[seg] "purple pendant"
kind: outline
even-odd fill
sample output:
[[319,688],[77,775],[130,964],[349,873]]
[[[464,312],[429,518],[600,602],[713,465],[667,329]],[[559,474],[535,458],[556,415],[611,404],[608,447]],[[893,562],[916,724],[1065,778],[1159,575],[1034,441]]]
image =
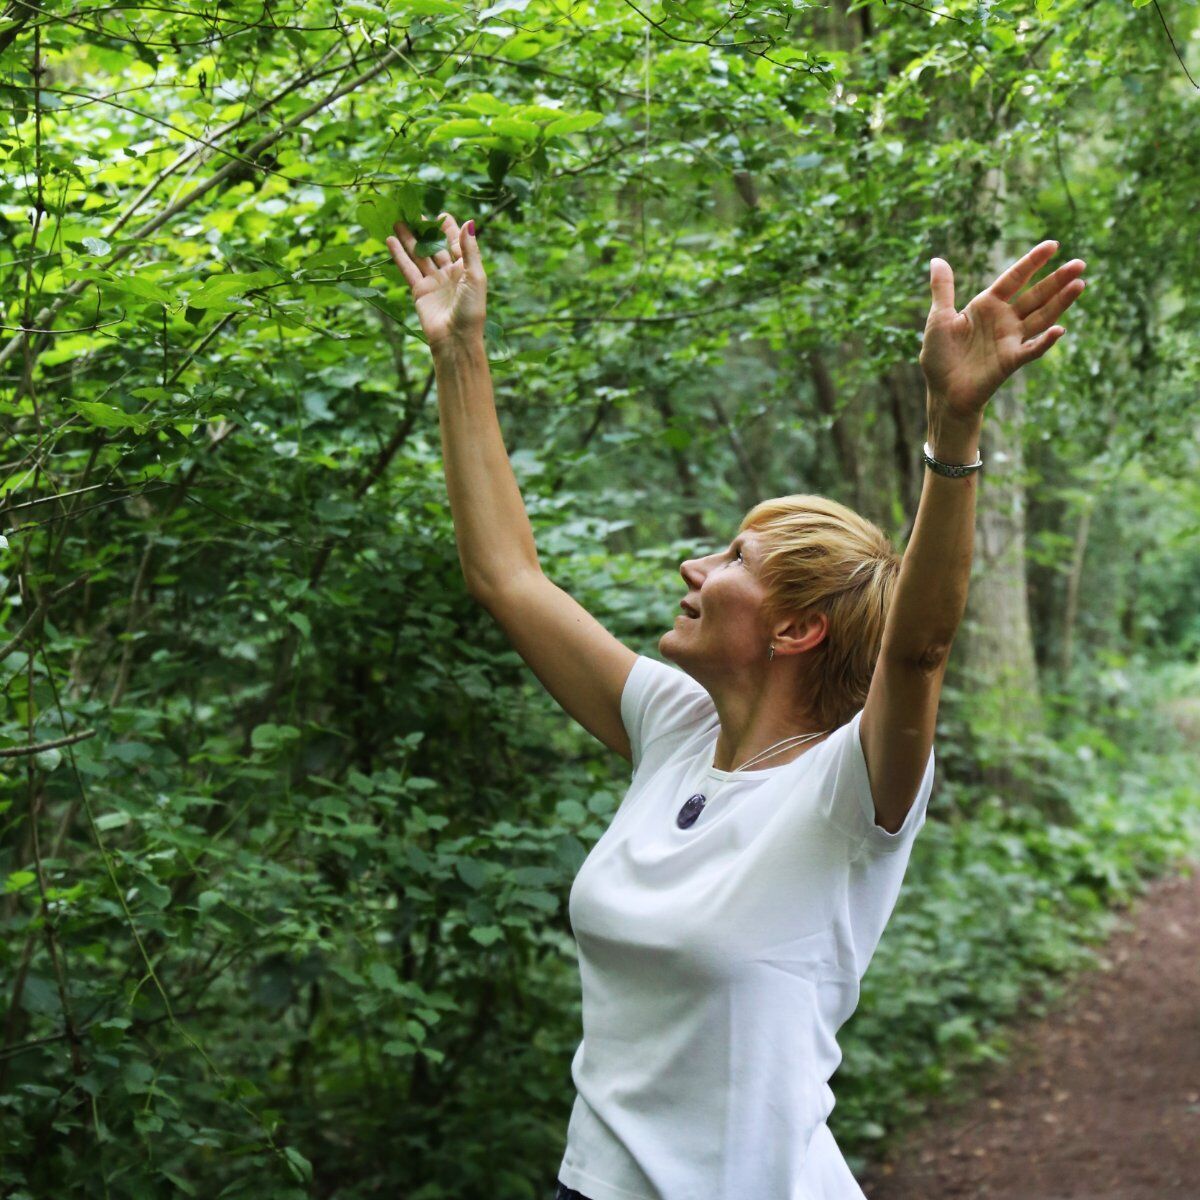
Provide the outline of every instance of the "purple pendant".
[[706,797],[702,794],[697,793],[688,798],[681,808],[677,816],[677,826],[682,829],[690,828],[698,818],[706,802]]

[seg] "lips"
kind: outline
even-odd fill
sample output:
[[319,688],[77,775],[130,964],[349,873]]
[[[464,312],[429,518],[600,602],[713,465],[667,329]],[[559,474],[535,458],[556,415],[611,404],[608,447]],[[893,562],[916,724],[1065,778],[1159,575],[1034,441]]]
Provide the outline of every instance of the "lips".
[[692,619],[698,619],[700,614],[699,614],[698,610],[694,609],[686,600],[682,600],[679,605],[683,611],[684,615]]

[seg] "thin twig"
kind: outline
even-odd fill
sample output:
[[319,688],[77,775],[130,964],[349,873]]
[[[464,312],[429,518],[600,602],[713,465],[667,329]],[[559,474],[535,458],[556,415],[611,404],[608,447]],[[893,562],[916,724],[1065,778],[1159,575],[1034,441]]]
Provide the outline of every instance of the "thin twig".
[[17,757],[31,755],[63,746],[76,743],[96,735],[96,729],[89,729],[84,731],[61,738],[34,744],[0,749],[0,757]]

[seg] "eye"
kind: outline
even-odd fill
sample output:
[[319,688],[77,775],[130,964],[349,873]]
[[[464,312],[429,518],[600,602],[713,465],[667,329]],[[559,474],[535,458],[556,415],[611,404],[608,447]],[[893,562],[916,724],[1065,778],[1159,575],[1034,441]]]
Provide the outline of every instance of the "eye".
[[731,560],[731,564],[733,561],[744,562],[744,561],[741,550],[739,548],[735,554],[735,558]]

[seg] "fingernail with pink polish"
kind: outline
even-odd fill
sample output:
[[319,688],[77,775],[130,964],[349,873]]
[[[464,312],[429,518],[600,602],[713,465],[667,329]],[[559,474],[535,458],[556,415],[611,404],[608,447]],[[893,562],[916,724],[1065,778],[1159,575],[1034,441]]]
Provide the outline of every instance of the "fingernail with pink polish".
[[475,237],[475,227],[473,218],[466,223],[465,229],[469,236]]

